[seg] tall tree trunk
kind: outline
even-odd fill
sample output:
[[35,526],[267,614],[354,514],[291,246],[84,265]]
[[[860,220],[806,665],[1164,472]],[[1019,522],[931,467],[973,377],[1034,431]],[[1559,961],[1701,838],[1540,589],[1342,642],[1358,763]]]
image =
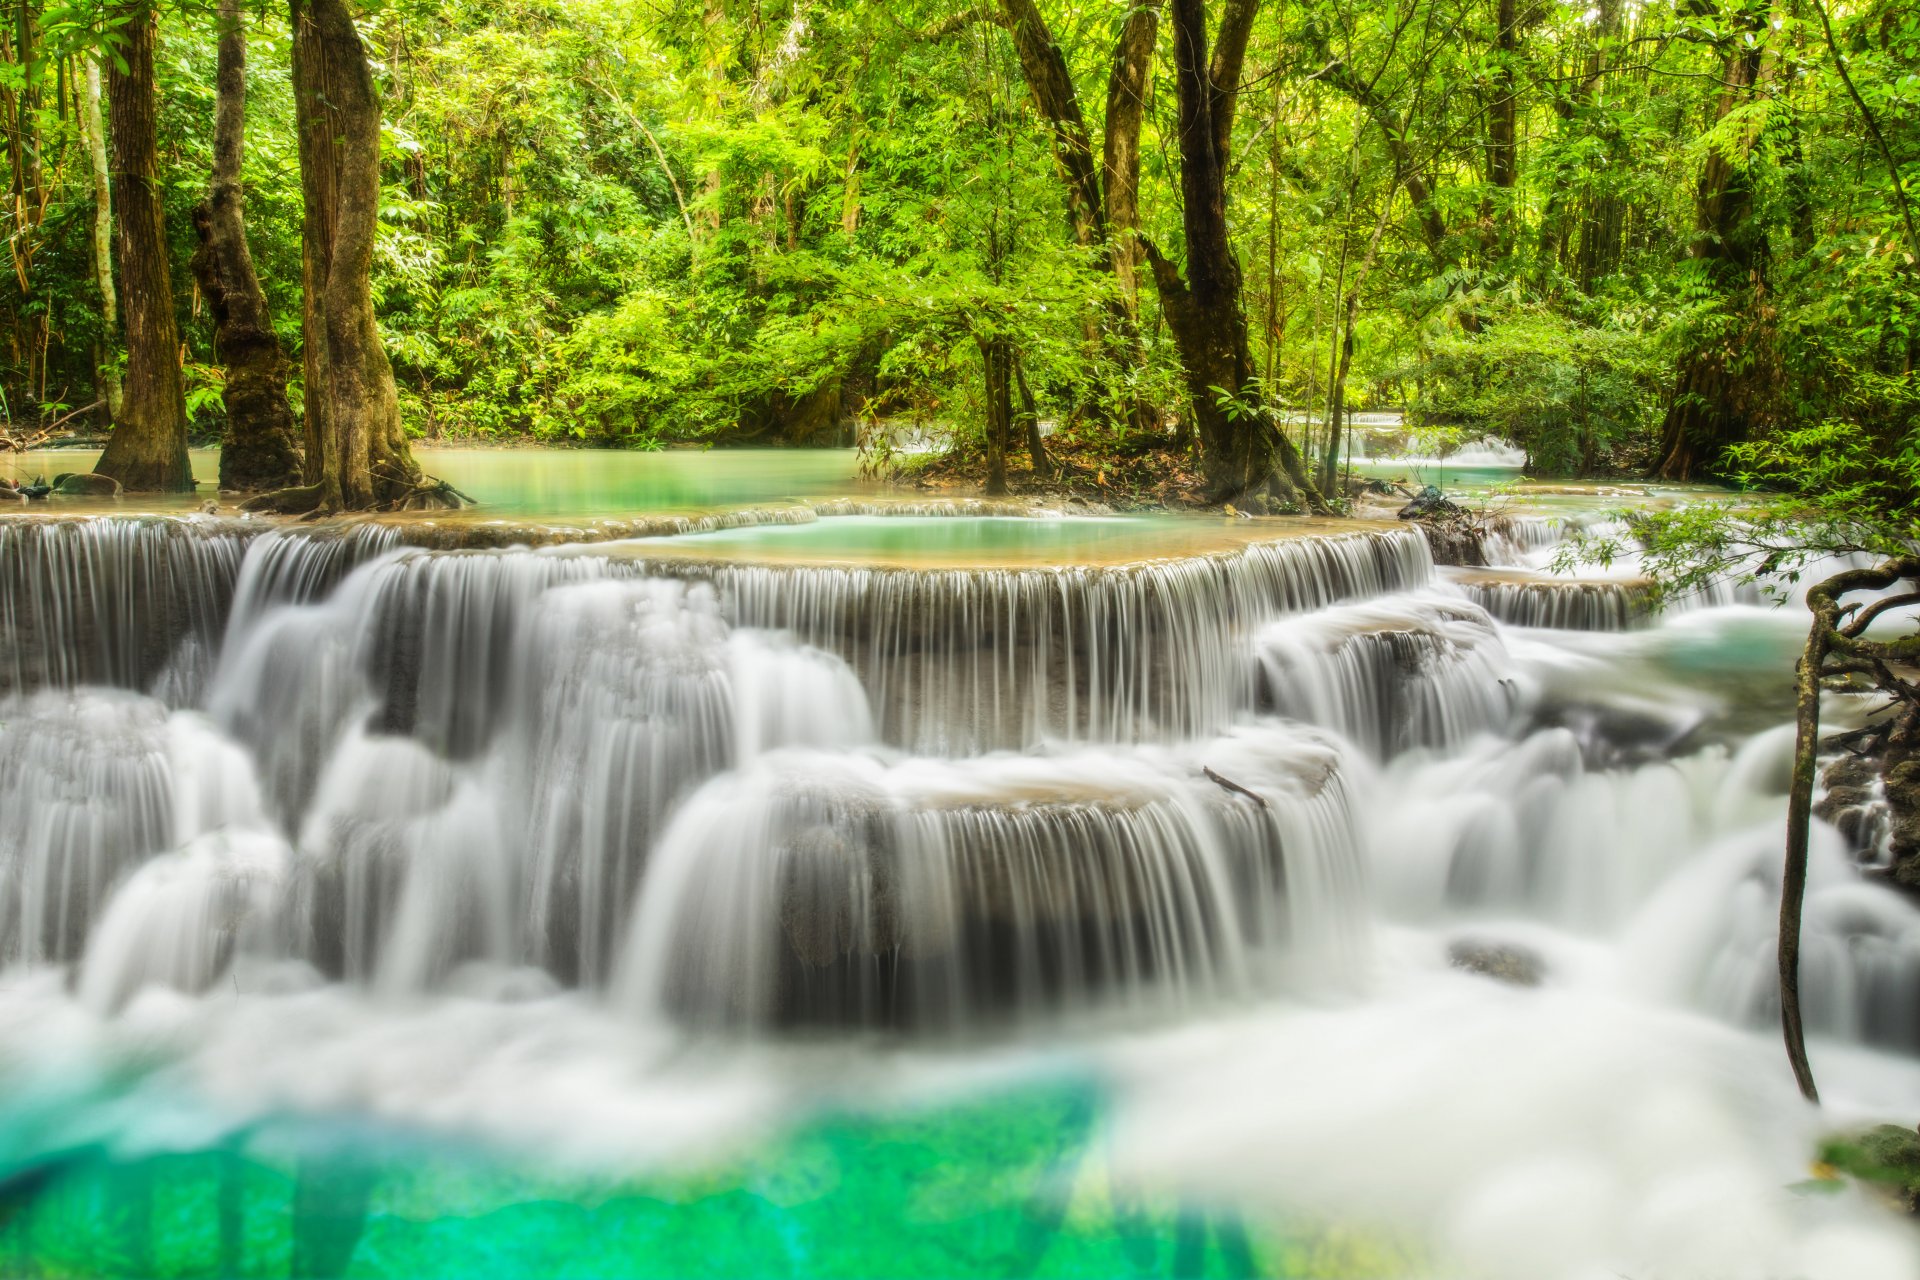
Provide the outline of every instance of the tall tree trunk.
[[1016,353],[1013,358],[1012,369],[1015,386],[1018,392],[1031,468],[1035,478],[1041,480],[1051,479],[1054,474],[1054,467],[1045,447],[1036,400],[1025,377],[1024,366]]
[[[1581,78],[1553,104],[1564,131],[1586,126],[1584,115],[1608,70],[1608,57],[1621,32],[1622,0],[1601,0],[1595,10],[1596,18],[1588,33]],[[1561,182],[1551,178],[1540,222],[1538,264],[1544,282],[1567,249],[1572,231],[1570,212]],[[1583,268],[1589,260],[1602,273],[1611,270],[1612,257],[1602,258],[1595,240],[1602,223],[1609,221],[1607,203],[1617,203],[1617,197],[1610,195],[1591,200],[1594,207],[1588,212],[1579,248],[1583,269],[1577,273],[1583,292],[1589,292],[1597,275]],[[1616,232],[1619,221],[1616,214],[1610,220]],[[1613,141],[1606,142],[1609,152],[1617,149]]]
[[[1037,110],[1049,124],[1074,240],[1113,273],[1120,288],[1104,324],[1134,365],[1145,360],[1137,326],[1139,134],[1144,107],[1144,90],[1158,24],[1159,0],[1148,0],[1129,13],[1116,44],[1109,75],[1106,128],[1101,155],[1096,160],[1089,130],[1066,59],[1034,0],[1000,0],[1000,22],[1011,33],[1024,80]],[[1151,405],[1134,403],[1127,415],[1136,428],[1146,428],[1157,419]],[[1099,346],[1100,329],[1089,323],[1090,346]]]
[[1002,496],[1008,492],[1006,459],[1011,433],[1012,401],[1012,344],[1003,333],[977,335],[976,340],[982,353],[985,375],[986,443],[987,472],[986,491],[989,496]]
[[1244,47],[1259,0],[1231,0],[1221,23],[1219,44],[1209,59],[1205,0],[1174,0],[1172,7],[1187,259],[1185,277],[1151,242],[1144,242],[1167,320],[1185,367],[1208,497],[1223,503],[1267,492],[1286,503],[1327,510],[1298,450],[1277,426],[1267,406],[1247,391],[1253,369],[1242,301],[1241,274],[1226,228],[1226,151]]
[[1390,185],[1382,197],[1382,206],[1363,258],[1347,291],[1338,352],[1333,371],[1328,402],[1328,432],[1320,468],[1318,483],[1323,493],[1336,488],[1342,423],[1345,413],[1345,394],[1352,361],[1361,293],[1376,262],[1397,189]]
[[394,378],[375,324],[369,283],[379,198],[379,104],[366,54],[344,0],[292,0],[293,66],[304,206],[303,259],[306,396],[306,488],[268,496],[264,506],[359,510],[411,502],[420,491],[422,478],[401,428]]
[[226,365],[222,397],[227,418],[218,477],[222,490],[265,490],[297,485],[302,469],[287,394],[287,361],[271,322],[266,299],[254,269],[246,236],[241,175],[244,147],[246,86],[244,10],[238,0],[220,0],[213,158],[208,198],[195,211],[194,222],[200,245],[192,260],[194,275],[213,315],[216,356]]
[[1493,194],[1487,213],[1489,247],[1502,255],[1512,246],[1513,192],[1517,177],[1518,55],[1518,6],[1516,0],[1496,0],[1494,53],[1496,61],[1492,98],[1488,105],[1487,174]]
[[1102,172],[1105,221],[1112,242],[1111,261],[1126,312],[1137,322],[1139,275],[1146,256],[1139,242],[1140,133],[1145,104],[1145,91],[1157,35],[1160,10],[1159,0],[1138,3],[1130,13],[1117,40],[1109,75],[1103,143]]
[[1000,0],[1027,86],[1052,133],[1054,154],[1065,186],[1069,218],[1075,240],[1081,247],[1105,250],[1106,232],[1098,171],[1089,133],[1065,58],[1033,0]]
[[[1746,437],[1752,424],[1754,389],[1735,366],[1736,354],[1725,341],[1713,341],[1683,353],[1678,362],[1675,392],[1667,411],[1655,476],[1681,482],[1711,473],[1730,445]],[[1696,232],[1689,251],[1731,310],[1749,311],[1765,288],[1768,236],[1757,218],[1751,174],[1716,148],[1704,161],[1695,191]],[[1750,100],[1762,69],[1767,9],[1756,3],[1742,15],[1737,34],[1730,37],[1715,109],[1716,123]]]
[[91,228],[92,257],[101,303],[102,344],[96,361],[99,398],[105,409],[105,421],[109,426],[118,419],[121,409],[122,389],[117,359],[120,331],[117,294],[114,281],[112,248],[113,232],[111,181],[104,122],[101,105],[102,90],[99,65],[93,58],[86,58],[83,126],[87,141],[92,175],[94,204]]
[[121,413],[96,470],[117,479],[128,491],[189,491],[194,487],[187,450],[187,425],[177,326],[157,162],[156,97],[153,56],[157,31],[156,14],[150,4],[138,3],[121,11],[128,19],[120,29],[124,40],[112,59],[107,83],[111,129],[113,202],[119,209],[119,239],[128,361]]

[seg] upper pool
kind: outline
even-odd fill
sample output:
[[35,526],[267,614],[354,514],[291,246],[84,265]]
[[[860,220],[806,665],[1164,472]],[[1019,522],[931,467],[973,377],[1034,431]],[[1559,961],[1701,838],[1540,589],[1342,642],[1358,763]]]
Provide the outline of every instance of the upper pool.
[[803,524],[770,524],[639,540],[626,544],[635,551],[678,558],[723,559],[836,565],[960,567],[1130,563],[1234,551],[1250,542],[1315,533],[1351,533],[1379,527],[1375,522],[1298,519],[1249,520],[1196,513],[1182,514],[1036,518],[1014,515],[846,515]]
[[[473,497],[489,515],[507,517],[610,517],[657,511],[687,511],[856,495],[875,487],[857,478],[857,453],[852,450],[787,450],[753,449],[637,451],[631,450],[421,448],[416,455],[423,469]],[[64,449],[0,455],[0,477],[21,481],[90,470],[100,456],[93,450]],[[141,495],[138,503],[143,510],[193,510],[216,493],[218,449],[201,449],[190,454],[200,491],[193,495]],[[62,508],[110,505],[62,499]]]

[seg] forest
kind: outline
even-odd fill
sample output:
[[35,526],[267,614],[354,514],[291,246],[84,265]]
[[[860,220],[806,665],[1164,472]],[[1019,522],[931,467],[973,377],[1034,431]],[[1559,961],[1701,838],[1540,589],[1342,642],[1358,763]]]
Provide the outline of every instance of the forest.
[[868,443],[885,463],[895,433],[934,423],[991,488],[1052,478],[1045,421],[1068,468],[1144,457],[1191,500],[1325,509],[1344,414],[1401,409],[1437,446],[1490,434],[1524,447],[1536,475],[1720,478],[1855,497],[1898,512],[1920,492],[1920,283],[1913,203],[1920,180],[1920,10],[1889,2],[1690,0],[1580,5],[1511,0],[911,3],[547,0],[438,4],[297,0],[289,8],[17,0],[4,36],[7,227],[0,380],[9,432],[116,431],[105,469],[137,489],[181,484],[180,441],[227,439],[233,489],[318,483],[299,456],[344,453],[347,506],[400,502],[421,482],[408,440],[530,441],[628,446]]

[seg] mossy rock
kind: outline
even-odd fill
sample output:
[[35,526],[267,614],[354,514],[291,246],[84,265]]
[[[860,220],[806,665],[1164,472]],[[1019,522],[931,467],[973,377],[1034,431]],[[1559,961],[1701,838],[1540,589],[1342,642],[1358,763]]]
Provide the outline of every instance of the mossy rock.
[[1906,1213],[1920,1215],[1920,1131],[1892,1124],[1884,1124],[1862,1130],[1836,1135],[1826,1140],[1820,1150],[1820,1162],[1877,1189]]

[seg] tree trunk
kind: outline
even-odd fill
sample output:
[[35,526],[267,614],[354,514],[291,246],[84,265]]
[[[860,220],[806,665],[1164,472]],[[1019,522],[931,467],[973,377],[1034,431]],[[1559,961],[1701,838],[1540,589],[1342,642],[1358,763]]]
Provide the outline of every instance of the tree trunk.
[[94,269],[101,300],[102,335],[100,357],[97,361],[98,398],[105,407],[106,424],[111,425],[120,416],[122,391],[116,355],[120,337],[118,303],[113,274],[112,242],[113,236],[111,180],[101,102],[102,92],[100,68],[94,59],[86,58],[84,115],[82,121],[87,138],[92,175],[94,203],[91,231]]
[[[1145,244],[1166,317],[1185,367],[1207,491],[1211,501],[1228,502],[1267,491],[1284,503],[1327,510],[1295,445],[1277,428],[1267,407],[1247,393],[1252,367],[1241,293],[1241,273],[1226,229],[1226,141],[1230,136],[1240,63],[1257,0],[1233,0],[1221,24],[1221,43],[1209,60],[1205,0],[1175,0],[1172,6],[1187,260],[1185,277],[1150,243]],[[1216,83],[1215,73],[1231,76],[1231,84]]]
[[304,207],[303,252],[306,433],[305,488],[270,495],[259,505],[282,509],[358,510],[407,504],[420,496],[422,479],[401,427],[394,379],[375,324],[369,283],[379,198],[379,104],[366,54],[344,0],[292,0],[293,67]]
[[117,479],[129,491],[189,491],[194,487],[187,450],[187,427],[179,341],[157,163],[156,98],[153,58],[157,27],[154,8],[142,2],[122,11],[128,18],[121,30],[124,40],[109,66],[108,93],[112,140],[112,197],[120,212],[119,235],[128,362],[121,413],[96,471]]
[[272,326],[265,296],[254,269],[246,236],[241,177],[244,143],[246,41],[243,10],[238,0],[221,0],[213,158],[208,198],[195,211],[194,222],[200,245],[192,260],[194,275],[212,313],[216,356],[226,365],[222,396],[227,419],[220,460],[219,483],[222,490],[269,490],[298,484],[302,471],[287,394],[287,360]]
[[1784,1039],[1792,1071],[1803,1097],[1818,1102],[1817,1090],[1807,1056],[1799,994],[1799,944],[1802,910],[1807,873],[1811,809],[1816,782],[1819,736],[1821,671],[1826,659],[1827,620],[1817,616],[1796,671],[1796,745],[1790,785],[1788,822],[1777,939],[1777,963]]
[[[1135,366],[1145,360],[1137,326],[1139,134],[1144,107],[1144,90],[1158,24],[1159,0],[1149,0],[1130,13],[1117,40],[1110,70],[1107,98],[1108,116],[1101,155],[1096,161],[1089,131],[1065,57],[1034,0],[1000,0],[1000,21],[1011,33],[1028,91],[1052,133],[1055,158],[1064,187],[1071,231],[1077,244],[1094,252],[1098,261],[1115,275],[1119,288],[1105,325]],[[1138,430],[1152,425],[1158,416],[1142,401],[1131,406],[1127,416]],[[1090,347],[1100,347],[1100,329],[1089,323]],[[1117,242],[1109,238],[1117,228],[1122,234]]]
[[978,335],[976,339],[982,354],[985,374],[986,446],[987,470],[986,492],[990,496],[1003,496],[1008,492],[1006,458],[1011,432],[1011,399],[1012,345],[1005,335],[997,333],[991,335]]
[[1036,479],[1047,480],[1054,476],[1054,468],[1045,447],[1036,401],[1025,376],[1022,361],[1015,355],[1013,359],[1013,377],[1019,396],[1022,416],[1025,427],[1026,442],[1033,474]]
[[1486,229],[1485,244],[1494,256],[1504,256],[1513,246],[1512,228],[1515,217],[1513,189],[1517,178],[1518,91],[1517,76],[1519,18],[1517,0],[1495,0],[1494,70],[1492,95],[1487,108],[1487,176],[1492,195],[1483,207]]
[[1140,163],[1139,139],[1145,104],[1145,90],[1157,34],[1160,9],[1159,0],[1138,4],[1129,15],[1118,38],[1109,75],[1102,161],[1104,211],[1107,229],[1112,242],[1112,266],[1127,314],[1137,322],[1139,275],[1145,256],[1138,239]]
[[1103,201],[1089,133],[1065,59],[1033,0],[1001,0],[1027,87],[1052,131],[1055,156],[1065,185],[1070,222],[1076,243],[1085,248],[1103,248],[1106,238]]
[[1382,206],[1363,258],[1347,291],[1338,354],[1332,377],[1328,403],[1328,433],[1320,468],[1319,485],[1323,493],[1336,487],[1342,421],[1345,414],[1345,393],[1352,360],[1361,292],[1377,260],[1396,190],[1390,185],[1382,197]]
[[[1752,387],[1735,366],[1737,353],[1718,340],[1683,353],[1678,364],[1675,393],[1667,411],[1655,476],[1683,482],[1712,472],[1730,445],[1746,437],[1753,422]],[[1731,310],[1748,310],[1765,287],[1767,236],[1756,215],[1753,186],[1748,170],[1715,149],[1705,158],[1696,190],[1696,234],[1689,251]],[[1718,122],[1750,99],[1762,67],[1766,9],[1750,8],[1739,30],[1753,39],[1734,37],[1725,61],[1715,113]]]

